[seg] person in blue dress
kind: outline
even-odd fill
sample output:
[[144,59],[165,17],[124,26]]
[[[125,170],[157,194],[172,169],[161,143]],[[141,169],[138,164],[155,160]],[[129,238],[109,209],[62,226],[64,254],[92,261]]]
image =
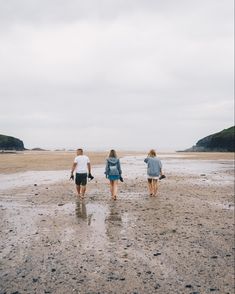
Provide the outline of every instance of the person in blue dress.
[[106,160],[106,165],[105,172],[106,178],[108,178],[110,182],[110,188],[112,199],[115,200],[117,199],[118,181],[118,180],[123,181],[122,174],[121,166],[120,161],[115,150],[111,149],[108,157]]

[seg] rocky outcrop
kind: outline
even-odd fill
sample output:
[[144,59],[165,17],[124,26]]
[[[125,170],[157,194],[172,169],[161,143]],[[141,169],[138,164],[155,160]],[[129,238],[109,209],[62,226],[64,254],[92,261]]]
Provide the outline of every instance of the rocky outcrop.
[[20,151],[25,150],[23,141],[22,141],[17,138],[9,136],[4,135],[0,135],[0,150],[15,150]]
[[235,127],[233,126],[220,132],[210,135],[199,140],[196,144],[196,145],[191,148],[190,148],[185,151],[205,152],[235,152],[235,138],[234,134],[235,130]]

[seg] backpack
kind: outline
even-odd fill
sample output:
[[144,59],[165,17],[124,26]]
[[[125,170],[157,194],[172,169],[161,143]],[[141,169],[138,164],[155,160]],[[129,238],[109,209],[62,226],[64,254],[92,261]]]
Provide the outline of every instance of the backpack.
[[109,174],[112,175],[119,175],[118,167],[117,166],[118,162],[114,163],[110,163],[109,161]]

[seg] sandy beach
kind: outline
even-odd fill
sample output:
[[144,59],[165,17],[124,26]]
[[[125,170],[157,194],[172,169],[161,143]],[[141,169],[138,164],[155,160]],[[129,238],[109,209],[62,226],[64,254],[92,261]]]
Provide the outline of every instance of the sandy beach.
[[150,198],[147,192],[146,167],[143,161],[145,155],[136,153],[120,153],[124,180],[119,186],[118,200],[114,202],[110,196],[108,183],[104,176],[104,160],[107,153],[89,153],[93,166],[94,180],[88,183],[86,199],[82,202],[77,200],[74,183],[69,181],[70,169],[74,156],[74,152],[27,152],[16,154],[0,154],[0,217],[1,221],[0,238],[0,294],[42,293],[127,294],[177,293],[196,294],[213,293],[230,294],[234,293],[234,204],[233,200],[234,186],[233,153],[182,153],[160,154],[166,178],[160,182],[158,196]]

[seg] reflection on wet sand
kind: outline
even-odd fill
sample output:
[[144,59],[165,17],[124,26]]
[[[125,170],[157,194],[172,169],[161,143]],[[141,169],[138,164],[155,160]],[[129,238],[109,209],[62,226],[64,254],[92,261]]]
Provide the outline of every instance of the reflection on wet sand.
[[79,201],[76,202],[76,207],[75,212],[76,210],[76,216],[79,218],[85,219],[87,218],[87,214],[86,205],[82,200],[81,202]]
[[91,223],[92,214],[87,214],[87,212],[86,203],[83,201],[77,201],[76,204],[76,210],[75,208],[76,215],[78,219],[80,218],[86,220],[87,218],[88,224],[89,226]]
[[108,216],[107,216],[105,220],[106,226],[106,234],[111,242],[116,242],[120,237],[120,236],[122,229],[122,219],[120,211],[120,207],[116,204],[118,203],[114,203],[110,205],[110,212]]
[[75,211],[77,219],[79,220],[81,219],[86,222],[88,226],[90,226],[95,229],[96,233],[99,233],[99,236],[107,237],[111,243],[115,242],[119,240],[123,229],[123,222],[122,217],[118,203],[113,203],[108,206],[98,205],[95,203],[87,203],[83,200],[81,200],[76,202],[76,206]]
[[118,240],[123,229],[123,222],[122,217],[118,203],[113,203],[107,207],[93,203],[87,203],[84,201],[77,201],[75,211],[77,219],[81,219],[86,221],[88,225],[94,228],[98,232],[104,236],[107,236],[111,242],[117,241]]
[[96,229],[97,232],[104,232],[105,230],[105,220],[107,213],[107,206],[98,204],[96,203],[88,203],[87,204],[85,200],[81,200],[76,202],[76,206],[75,210],[76,216],[78,219],[87,220],[87,224],[92,227]]

